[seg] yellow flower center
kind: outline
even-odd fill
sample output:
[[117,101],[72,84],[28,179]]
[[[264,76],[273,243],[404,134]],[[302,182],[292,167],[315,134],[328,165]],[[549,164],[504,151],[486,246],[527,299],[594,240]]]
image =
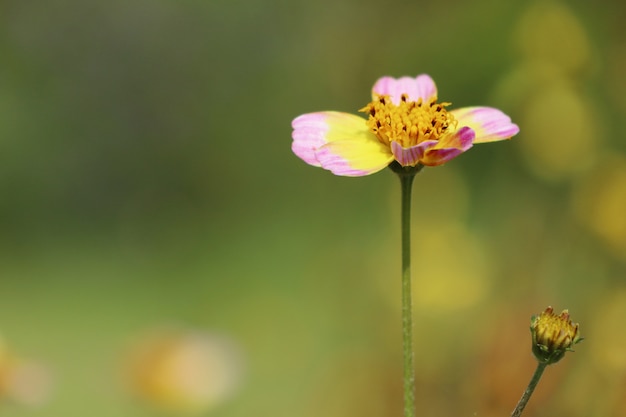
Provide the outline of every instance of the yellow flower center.
[[408,101],[408,96],[403,94],[398,105],[394,104],[388,95],[376,96],[373,101],[358,111],[370,114],[366,124],[382,143],[389,145],[393,140],[406,148],[427,140],[437,140],[448,131],[456,128],[457,122],[452,114],[446,111],[445,107],[452,103],[440,103],[434,98],[427,102],[423,102],[421,98],[417,101]]

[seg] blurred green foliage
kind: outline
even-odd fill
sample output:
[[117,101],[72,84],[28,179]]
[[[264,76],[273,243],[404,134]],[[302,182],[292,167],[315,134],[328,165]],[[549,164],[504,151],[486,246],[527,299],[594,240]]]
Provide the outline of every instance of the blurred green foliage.
[[430,74],[438,84],[440,98],[456,107],[481,104],[502,108],[522,130],[511,142],[479,146],[444,167],[426,169],[415,179],[414,248],[419,415],[508,415],[533,371],[528,320],[549,305],[568,309],[587,340],[545,376],[527,410],[527,415],[620,416],[626,412],[626,335],[621,326],[626,318],[626,157],[624,119],[626,112],[626,37],[622,29],[624,4],[553,1],[418,2],[241,0],[173,1],[99,1],[53,0],[43,3],[8,0],[0,5],[0,330],[3,343],[17,356],[36,359],[49,370],[52,388],[44,400],[33,406],[5,399],[0,404],[0,416],[148,416],[164,414],[134,398],[124,377],[128,347],[152,329],[171,324],[226,336],[242,348],[246,372],[235,396],[207,411],[210,416],[399,416],[401,408],[401,360],[399,306],[399,189],[391,172],[358,179],[340,178],[305,165],[290,152],[290,122],[297,114],[321,110],[356,111],[369,101],[370,88],[379,76]]

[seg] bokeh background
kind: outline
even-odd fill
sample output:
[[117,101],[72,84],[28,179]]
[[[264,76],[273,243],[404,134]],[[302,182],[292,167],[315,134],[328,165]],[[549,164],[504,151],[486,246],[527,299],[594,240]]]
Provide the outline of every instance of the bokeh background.
[[521,133],[509,142],[478,146],[443,167],[424,169],[414,182],[414,282],[419,416],[508,416],[534,370],[528,328],[530,317],[548,306],[568,308],[587,340],[547,373],[525,413],[530,416],[626,416],[626,126],[626,8],[622,2],[480,0],[476,2],[232,0],[51,0],[44,2],[4,0],[0,12],[0,416],[208,416],[376,417],[402,414],[400,307],[399,186],[391,171],[364,178],[342,178],[304,164],[291,153],[290,122],[298,114],[321,110],[355,111],[369,102],[371,86],[379,76],[430,74],[438,84],[441,98],[457,107],[480,104],[500,107],[520,125]]

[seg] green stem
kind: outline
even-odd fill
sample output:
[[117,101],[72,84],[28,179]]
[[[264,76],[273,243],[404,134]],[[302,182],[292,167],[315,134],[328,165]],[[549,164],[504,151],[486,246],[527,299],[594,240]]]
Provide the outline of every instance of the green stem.
[[404,417],[415,417],[415,377],[413,349],[412,345],[413,341],[411,275],[411,228],[410,224],[411,216],[411,194],[414,177],[423,167],[423,165],[409,166],[405,167],[394,161],[388,167],[399,176],[401,184],[401,221],[402,263],[402,319],[403,341],[404,385]]
[[402,195],[401,215],[402,265],[402,318],[403,340],[404,376],[404,417],[415,417],[415,374],[413,357],[412,336],[413,325],[412,324],[412,303],[411,280],[411,229],[410,225],[411,215],[411,196],[412,184],[416,173],[412,173],[408,175],[400,175]]
[[544,371],[548,364],[546,363],[539,362],[535,371],[527,387],[511,415],[511,417],[519,417],[522,413],[531,396],[539,381]]

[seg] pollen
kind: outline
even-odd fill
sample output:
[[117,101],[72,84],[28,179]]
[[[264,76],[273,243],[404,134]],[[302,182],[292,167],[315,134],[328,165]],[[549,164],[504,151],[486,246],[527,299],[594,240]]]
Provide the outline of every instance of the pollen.
[[399,104],[394,104],[388,95],[377,95],[373,101],[359,111],[369,115],[367,125],[383,144],[389,145],[394,141],[407,148],[427,140],[437,140],[449,131],[455,130],[457,122],[452,114],[446,111],[446,107],[452,103],[438,103],[434,97],[425,103],[421,98],[417,101],[409,101],[408,96],[403,93]]

